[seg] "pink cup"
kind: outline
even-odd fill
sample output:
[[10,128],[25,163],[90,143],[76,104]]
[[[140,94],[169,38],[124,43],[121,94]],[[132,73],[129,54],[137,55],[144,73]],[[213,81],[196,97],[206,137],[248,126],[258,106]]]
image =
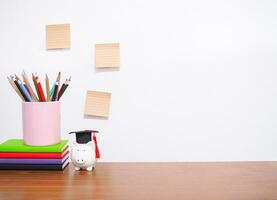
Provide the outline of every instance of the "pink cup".
[[22,106],[23,128],[23,135],[24,143],[28,145],[35,146],[43,146],[56,144],[60,142],[61,136],[60,131],[61,127],[60,118],[61,114],[60,113],[60,101],[54,101],[52,102],[22,102]]

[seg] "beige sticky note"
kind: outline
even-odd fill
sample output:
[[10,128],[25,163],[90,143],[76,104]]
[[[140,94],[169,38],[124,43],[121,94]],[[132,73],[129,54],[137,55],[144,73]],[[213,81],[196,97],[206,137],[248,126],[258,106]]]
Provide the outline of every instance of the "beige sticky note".
[[49,49],[59,49],[70,48],[70,24],[54,24],[52,25],[46,25],[46,48]]
[[107,68],[116,67],[120,67],[120,44],[118,43],[112,43],[108,44],[96,44],[95,47],[95,60],[96,68]]
[[111,97],[111,93],[102,92],[94,91],[87,91],[86,97],[85,108],[85,115],[94,116],[104,117],[108,117],[109,115],[110,101]]

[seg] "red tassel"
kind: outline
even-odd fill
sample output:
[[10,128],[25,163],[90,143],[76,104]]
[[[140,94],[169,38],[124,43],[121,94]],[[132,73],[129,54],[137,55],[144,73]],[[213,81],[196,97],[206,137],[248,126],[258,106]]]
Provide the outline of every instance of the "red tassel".
[[93,138],[95,145],[95,155],[98,160],[100,158],[100,154],[98,146],[97,141],[95,134],[94,133]]

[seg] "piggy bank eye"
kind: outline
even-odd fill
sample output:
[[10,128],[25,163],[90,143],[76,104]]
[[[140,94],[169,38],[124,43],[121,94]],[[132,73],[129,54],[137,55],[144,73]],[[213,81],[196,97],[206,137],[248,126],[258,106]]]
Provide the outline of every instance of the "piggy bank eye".
[[76,150],[79,151],[79,149]]
[[87,150],[83,149],[84,152]]

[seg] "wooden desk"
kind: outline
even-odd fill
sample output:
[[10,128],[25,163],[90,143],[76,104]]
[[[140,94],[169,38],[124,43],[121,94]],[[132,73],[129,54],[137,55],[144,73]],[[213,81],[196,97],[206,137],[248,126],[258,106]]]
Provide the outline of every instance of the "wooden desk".
[[82,200],[89,199],[93,200],[106,199],[126,199],[130,200],[143,199],[160,199],[175,200],[179,199],[198,200],[277,200],[277,162],[233,162],[229,163],[98,163],[96,171],[92,172],[81,171],[76,173],[70,165],[64,172],[56,171],[0,171],[0,200],[25,199],[23,200],[42,199],[54,200],[57,199]]

